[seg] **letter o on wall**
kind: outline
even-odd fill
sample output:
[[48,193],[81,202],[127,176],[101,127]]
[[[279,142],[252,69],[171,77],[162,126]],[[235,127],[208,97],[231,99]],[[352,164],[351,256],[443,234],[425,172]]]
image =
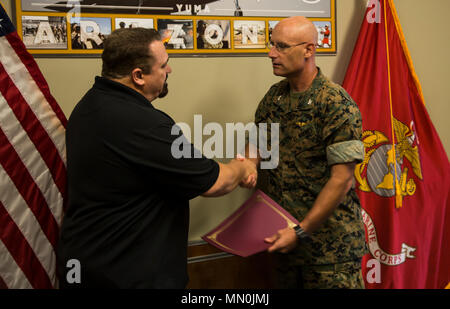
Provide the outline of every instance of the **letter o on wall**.
[[[221,27],[219,25],[215,24],[210,24],[205,30],[205,38],[207,42],[213,45],[218,44],[223,40],[223,31]],[[216,38],[212,38],[212,36],[216,31],[218,35]]]

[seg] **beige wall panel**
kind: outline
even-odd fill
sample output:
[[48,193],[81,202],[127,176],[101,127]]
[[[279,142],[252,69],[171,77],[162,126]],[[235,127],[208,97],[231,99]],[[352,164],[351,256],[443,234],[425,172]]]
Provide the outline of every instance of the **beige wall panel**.
[[[270,61],[267,57],[179,58],[173,57],[170,61],[173,71],[169,79],[170,93],[167,98],[155,102],[155,106],[170,114],[178,122],[185,122],[193,126],[193,114],[202,114],[203,123],[216,122],[223,124],[230,122],[240,122],[247,123],[253,121],[253,115],[258,103],[271,84],[280,79],[273,76]],[[447,26],[446,15],[450,10],[450,0],[394,0],[416,70],[422,85],[428,111],[448,154],[450,150],[450,121],[446,120],[450,112],[450,106],[448,96],[448,74],[450,60],[447,54],[450,49],[450,42],[445,34]],[[53,94],[68,117],[76,103],[91,86],[95,76],[101,73],[101,59],[75,58],[62,59],[38,58],[37,61]],[[319,56],[317,61],[324,73],[338,83],[342,82],[357,38],[365,9],[366,0],[337,0],[337,40],[338,54],[331,56]],[[218,199],[196,198],[191,203],[191,221],[190,240],[197,240],[235,210],[250,194],[247,190],[239,189],[229,195]],[[2,4],[11,12],[11,0],[2,0]]]

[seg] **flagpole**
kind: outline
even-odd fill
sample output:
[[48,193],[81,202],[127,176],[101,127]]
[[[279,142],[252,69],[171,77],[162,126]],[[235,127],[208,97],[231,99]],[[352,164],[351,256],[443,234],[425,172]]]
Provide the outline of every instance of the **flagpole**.
[[[384,0],[384,14],[385,32],[387,55],[388,84],[389,96],[390,111],[391,121],[392,146],[394,170],[395,195],[396,197],[395,202],[396,208],[402,208],[402,195],[399,182],[398,183],[396,164],[397,166],[395,143],[394,118],[393,114],[392,93],[391,80],[390,61],[390,57],[388,37],[387,16],[387,11],[386,0]],[[389,155],[388,160],[389,162]]]
[[417,90],[423,104],[425,105],[425,101],[421,85],[418,77],[416,73],[414,68],[413,63],[406,41],[402,28],[400,24],[398,15],[394,4],[392,0],[388,0],[390,5],[394,21],[404,53],[410,71],[415,84],[417,88]]

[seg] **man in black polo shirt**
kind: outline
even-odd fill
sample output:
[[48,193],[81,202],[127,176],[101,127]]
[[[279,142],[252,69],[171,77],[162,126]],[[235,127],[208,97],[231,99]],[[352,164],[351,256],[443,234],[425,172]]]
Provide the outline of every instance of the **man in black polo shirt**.
[[[175,159],[171,152],[173,142],[183,136],[170,134],[175,122],[166,114],[154,108],[150,102],[167,94],[167,75],[172,72],[168,63],[169,57],[157,32],[151,28],[118,29],[108,37],[102,57],[103,61],[102,77],[96,77],[94,85],[79,102],[70,117],[66,132],[69,205],[63,223],[58,249],[58,264],[61,288],[81,287],[124,288],[184,288],[187,283],[187,243],[189,220],[189,200],[197,196],[218,196],[231,192],[238,184],[252,188],[256,182],[256,165],[248,160],[234,160],[227,164],[219,164],[204,157]],[[79,261],[81,272],[80,282],[68,280],[71,260]],[[193,153],[193,146],[184,144]]]

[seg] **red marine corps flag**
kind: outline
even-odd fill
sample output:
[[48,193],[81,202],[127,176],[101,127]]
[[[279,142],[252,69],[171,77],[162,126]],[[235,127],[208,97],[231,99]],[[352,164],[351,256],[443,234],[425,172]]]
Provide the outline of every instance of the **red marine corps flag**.
[[414,71],[412,63],[392,0],[370,0],[359,36],[343,85],[358,104],[363,118],[363,140],[366,150],[365,159],[355,170],[357,189],[363,208],[362,212],[366,230],[366,239],[370,253],[363,260],[363,273],[367,288],[444,288],[450,281],[450,166],[448,158],[427,112],[419,81]]
[[0,288],[57,288],[55,248],[59,233],[59,227],[62,219],[66,188],[65,145],[65,131],[66,119],[60,108],[50,93],[46,82],[33,58],[27,51],[2,6],[0,4],[0,189]]

